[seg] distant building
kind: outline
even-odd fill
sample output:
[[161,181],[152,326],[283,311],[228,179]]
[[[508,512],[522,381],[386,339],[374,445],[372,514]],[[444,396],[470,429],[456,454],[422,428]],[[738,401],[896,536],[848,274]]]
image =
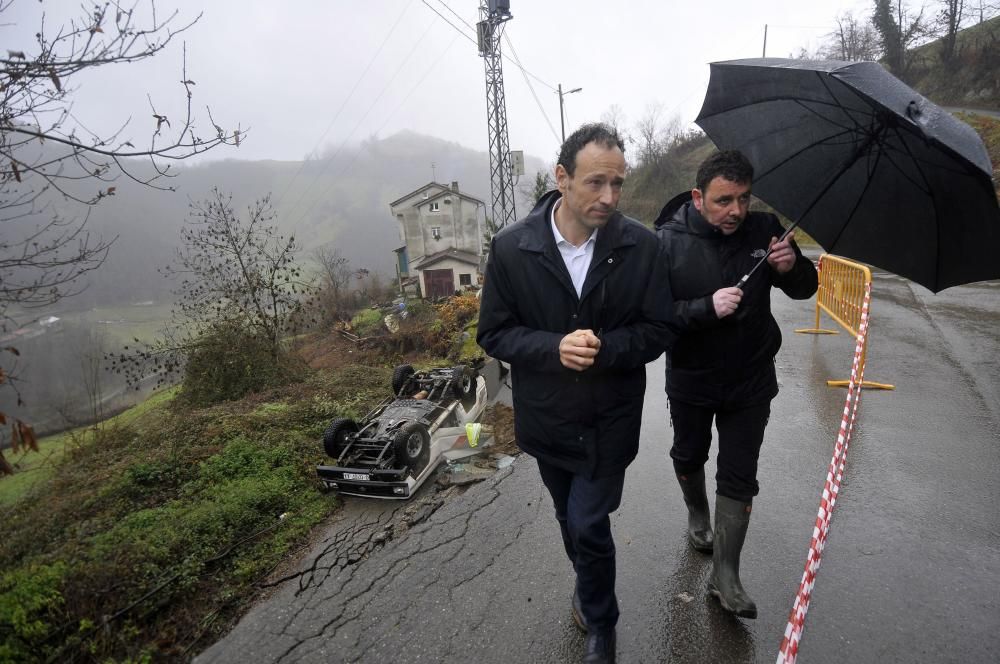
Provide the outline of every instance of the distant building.
[[460,192],[458,182],[452,182],[450,187],[432,182],[390,203],[390,208],[399,225],[400,241],[404,244],[396,250],[398,274],[404,289],[431,299],[451,295],[460,290],[477,287],[481,279],[482,223],[479,210],[486,207],[483,201]]

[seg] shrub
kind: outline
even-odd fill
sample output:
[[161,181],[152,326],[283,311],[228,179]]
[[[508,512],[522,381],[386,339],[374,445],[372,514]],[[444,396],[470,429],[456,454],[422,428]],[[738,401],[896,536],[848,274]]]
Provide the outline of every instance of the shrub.
[[216,325],[200,335],[188,353],[183,380],[181,397],[189,404],[203,406],[227,400],[237,399],[249,393],[290,382],[303,373],[305,366],[292,354],[279,349],[276,356],[270,340],[235,323]]
[[373,335],[381,330],[384,326],[382,313],[376,309],[364,309],[355,314],[351,322],[354,333],[362,337]]

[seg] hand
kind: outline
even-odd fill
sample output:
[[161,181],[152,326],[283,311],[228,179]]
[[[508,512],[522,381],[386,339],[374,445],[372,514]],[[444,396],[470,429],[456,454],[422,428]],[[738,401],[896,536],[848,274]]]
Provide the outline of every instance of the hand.
[[577,330],[563,337],[559,345],[560,362],[567,368],[578,371],[582,371],[592,366],[601,345],[600,339],[590,330]]
[[777,237],[772,237],[769,246],[771,252],[768,256],[767,261],[771,268],[780,274],[784,274],[791,270],[797,258],[794,249],[791,244],[791,241],[794,237],[794,232],[790,232],[784,241],[779,242]]
[[735,312],[739,305],[743,294],[742,290],[736,287],[722,288],[713,294],[712,298],[717,318],[721,319]]

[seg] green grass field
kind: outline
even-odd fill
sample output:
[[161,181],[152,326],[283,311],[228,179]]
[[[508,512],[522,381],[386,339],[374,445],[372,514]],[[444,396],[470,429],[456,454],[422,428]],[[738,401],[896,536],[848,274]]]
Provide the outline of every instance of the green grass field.
[[[17,471],[14,475],[0,479],[0,507],[9,507],[25,496],[35,485],[43,484],[51,478],[67,450],[86,445],[92,436],[93,427],[81,427],[81,428],[42,438],[38,441],[39,453],[30,452],[14,457],[7,451],[8,460],[16,464]],[[100,424],[101,427],[125,426],[141,418],[145,413],[158,406],[168,402],[177,394],[177,388],[169,388],[156,393],[143,402]]]

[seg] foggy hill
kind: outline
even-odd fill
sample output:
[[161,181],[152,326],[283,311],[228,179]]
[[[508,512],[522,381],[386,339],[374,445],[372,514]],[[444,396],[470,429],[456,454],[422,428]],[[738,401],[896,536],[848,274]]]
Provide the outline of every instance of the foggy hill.
[[[159,182],[177,189],[173,192],[157,191],[122,178],[115,182],[116,193],[91,211],[89,230],[106,238],[118,236],[105,265],[89,276],[87,292],[60,304],[60,308],[84,308],[100,304],[125,303],[169,298],[169,286],[156,270],[169,262],[179,240],[181,226],[189,216],[189,202],[205,200],[213,187],[232,195],[233,208],[242,213],[256,200],[270,194],[280,232],[294,235],[304,249],[303,260],[311,249],[331,242],[353,265],[393,275],[394,249],[401,245],[397,226],[389,211],[389,203],[432,180],[447,185],[456,180],[462,192],[489,202],[489,155],[444,140],[405,131],[383,139],[370,139],[342,150],[330,149],[318,158],[305,161],[243,161],[232,159],[188,166],[182,164],[175,177]],[[519,188],[534,180],[534,172],[547,166],[539,159],[529,157]],[[526,212],[525,198],[518,195],[518,213]],[[56,200],[68,213],[72,207]],[[238,150],[214,153],[238,155]]]

